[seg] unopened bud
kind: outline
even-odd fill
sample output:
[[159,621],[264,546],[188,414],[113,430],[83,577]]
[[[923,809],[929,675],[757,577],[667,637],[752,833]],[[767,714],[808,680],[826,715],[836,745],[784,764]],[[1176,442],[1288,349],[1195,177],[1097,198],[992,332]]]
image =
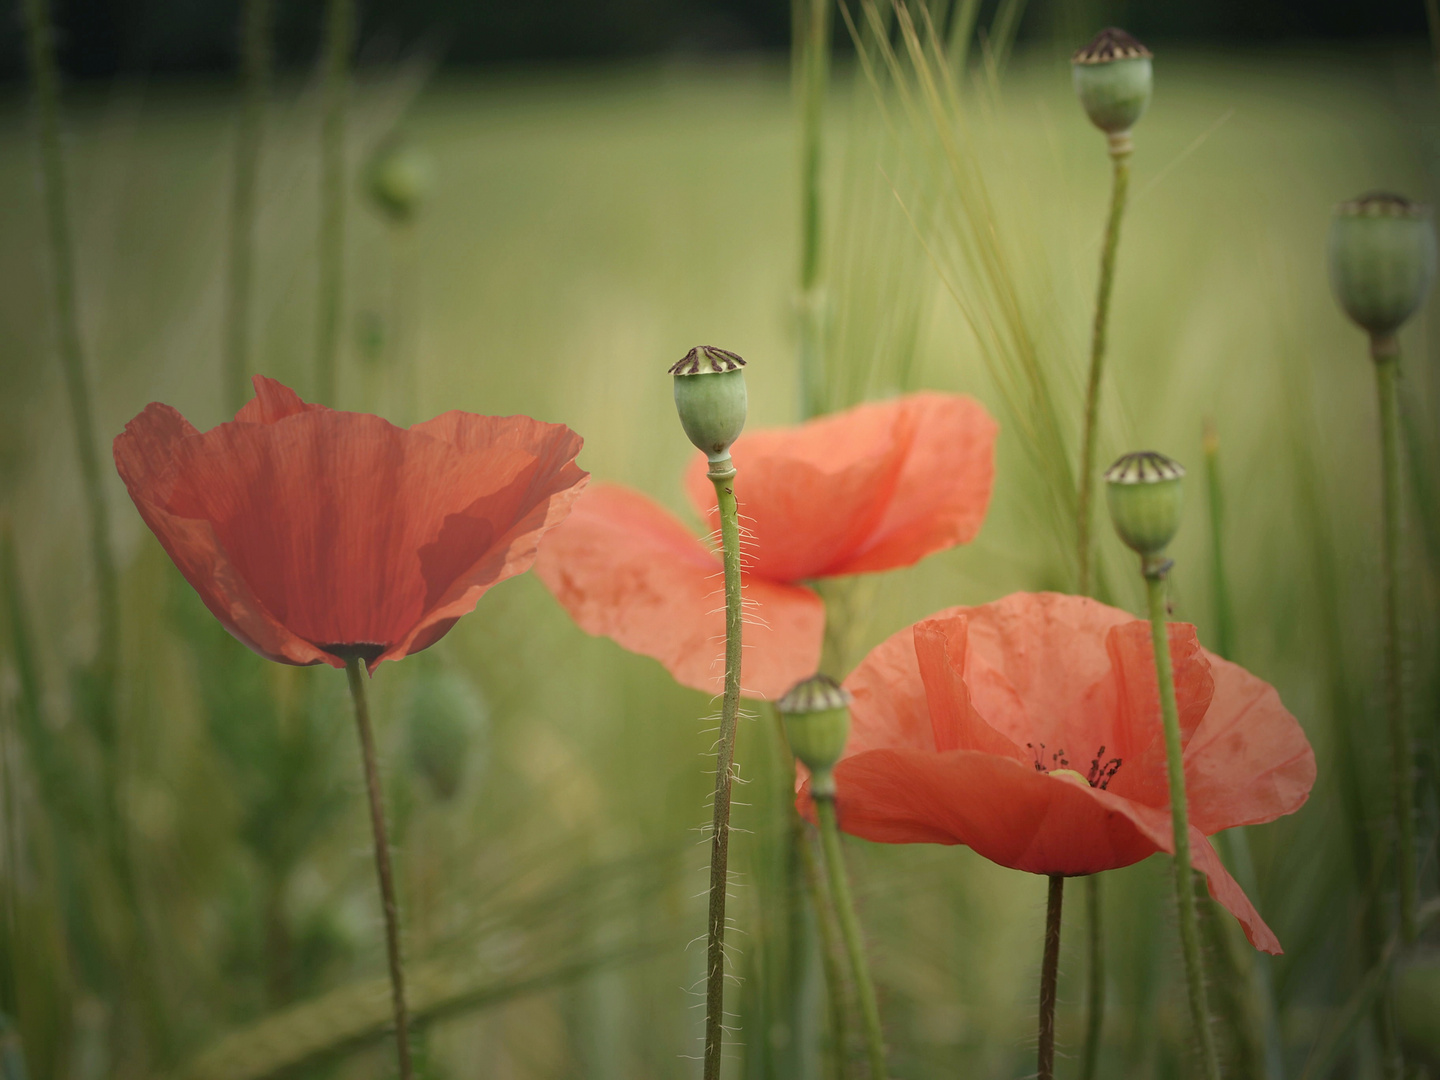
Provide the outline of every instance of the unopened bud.
[[381,145],[370,159],[366,171],[366,184],[369,195],[383,213],[398,224],[411,221],[431,189],[432,173],[430,158],[417,148],[401,140],[393,139]]
[[811,772],[811,792],[814,797],[833,797],[835,793],[833,767],[843,754],[850,727],[851,694],[827,675],[817,674],[797,684],[775,703],[775,708],[782,716],[788,741],[794,754]]
[[747,395],[743,369],[747,363],[735,353],[711,346],[697,346],[668,370],[674,378],[674,398],[682,426],[692,443],[707,454],[711,462],[725,459],[730,446],[743,430],[747,413]]
[[427,782],[439,801],[448,801],[458,793],[466,770],[473,740],[483,732],[487,716],[486,704],[470,681],[456,671],[429,672],[412,682],[406,705],[409,753],[412,765]]
[[1112,27],[1100,31],[1092,41],[1072,56],[1073,83],[1078,97],[1093,124],[1111,136],[1128,132],[1143,114],[1149,103],[1152,89],[1152,54],[1144,45],[1123,30]]
[[1335,296],[1348,315],[1374,337],[1392,336],[1421,304],[1435,276],[1437,256],[1431,209],[1393,194],[1375,192],[1364,195],[1336,207],[1330,228],[1328,248],[1330,277]]
[[1185,471],[1180,464],[1158,453],[1147,451],[1125,454],[1103,474],[1107,484],[1107,502],[1114,527],[1124,542],[1143,557],[1155,556],[1163,551],[1178,531],[1183,500],[1182,481]]

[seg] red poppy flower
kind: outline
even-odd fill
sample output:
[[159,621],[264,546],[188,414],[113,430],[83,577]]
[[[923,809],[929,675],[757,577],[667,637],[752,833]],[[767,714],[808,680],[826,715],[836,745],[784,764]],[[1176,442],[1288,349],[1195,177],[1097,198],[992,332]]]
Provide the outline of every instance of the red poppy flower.
[[568,428],[523,417],[489,417],[453,411],[406,430],[372,415],[336,411],[306,402],[277,381],[255,376],[256,396],[229,422],[201,434],[170,406],[152,403],[114,441],[115,464],[142,517],[206,605],[234,636],[267,659],[301,665],[323,662],[343,668],[346,654],[363,656],[372,672],[382,660],[397,659],[436,643],[490,587],[531,567],[541,536],[564,519],[588,477],[573,461],[583,441]]
[[[742,527],[746,529],[744,693],[763,698],[777,697],[819,663],[825,608],[817,595],[797,583],[817,578],[880,571],[912,564],[930,553],[971,540],[979,530],[989,501],[997,425],[977,402],[964,396],[920,392],[883,403],[867,404],[795,427],[743,435],[731,448]],[[682,685],[719,693],[723,679],[724,612],[720,558],[667,511],[641,494],[617,486],[601,484],[579,500],[571,517],[548,538],[536,571],[585,632],[611,637],[626,649],[658,659]],[[695,455],[684,484],[696,509],[718,528],[715,497],[703,453]]]
[[[1018,593],[982,607],[948,609],[892,636],[871,652],[844,684],[854,694],[852,731],[836,773],[841,827],[854,835],[881,842],[965,844],[997,864],[1040,874],[1082,875],[1130,865],[1158,851],[1174,852],[1164,740],[1148,622],[1088,599],[1062,595]],[[1192,625],[1169,625],[1182,736],[1194,866],[1206,874],[1212,895],[1240,920],[1253,946],[1280,953],[1278,941],[1220,861],[1206,836],[1231,827],[1267,822],[1301,807],[1315,779],[1314,755],[1300,726],[1268,684],[1200,647]],[[803,775],[800,805],[813,815]]]

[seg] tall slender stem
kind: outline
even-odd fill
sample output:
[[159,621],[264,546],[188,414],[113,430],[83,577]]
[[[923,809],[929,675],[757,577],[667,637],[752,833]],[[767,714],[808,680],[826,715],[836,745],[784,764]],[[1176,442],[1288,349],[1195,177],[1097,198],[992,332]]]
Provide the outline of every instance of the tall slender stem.
[[335,407],[336,373],[342,311],[346,204],[345,162],[346,152],[345,124],[351,50],[354,34],[354,0],[327,0],[324,54],[323,108],[321,140],[321,164],[317,354],[317,397],[320,402]]
[[1150,556],[1143,561],[1152,634],[1152,641],[1164,728],[1173,830],[1175,881],[1182,949],[1184,956],[1192,1020],[1207,1080],[1220,1080],[1218,1058],[1210,1023],[1196,911],[1196,902],[1188,833],[1188,814],[1181,739],[1167,628],[1166,583],[1169,561],[1160,556]]
[[799,282],[799,348],[802,418],[809,418],[826,411],[827,401],[823,364],[824,298],[820,279],[822,226],[821,180],[824,104],[828,87],[831,14],[833,0],[792,0],[794,19],[795,81],[800,103],[801,252]]
[[1403,696],[1400,639],[1399,596],[1401,512],[1401,474],[1396,387],[1399,358],[1398,341],[1391,335],[1372,338],[1380,413],[1383,510],[1383,550],[1385,641],[1384,652],[1385,700],[1391,747],[1391,782],[1397,842],[1396,884],[1399,897],[1400,939],[1407,944],[1416,940],[1416,878],[1414,807],[1414,779],[1410,738]]
[[1092,1080],[1096,1075],[1103,1022],[1106,971],[1104,945],[1102,882],[1101,874],[1089,874],[1085,880],[1087,923],[1087,963],[1088,967],[1086,1023],[1081,1062],[1081,1080]]
[[1077,506],[1078,593],[1089,596],[1091,589],[1091,526],[1099,395],[1106,348],[1108,319],[1121,224],[1127,198],[1131,144],[1128,133],[1110,136],[1110,152],[1113,162],[1112,195],[1102,251],[1093,326],[1083,425]]
[[1038,1045],[1038,1080],[1054,1080],[1055,1019],[1064,881],[1063,875],[1050,875],[1048,881],[1047,908],[1039,1000]]
[[95,566],[99,623],[95,668],[103,716],[99,733],[107,748],[107,758],[113,758],[113,713],[109,697],[119,661],[119,610],[118,579],[111,545],[100,458],[81,337],[71,231],[60,131],[59,75],[55,57],[54,32],[46,0],[22,0],[37,119],[37,134],[61,365],[75,431],[80,470],[89,513],[92,555]]
[[243,84],[235,151],[235,168],[231,204],[228,307],[226,312],[225,373],[226,404],[231,411],[238,411],[249,397],[247,377],[250,348],[250,332],[255,215],[264,111],[270,82],[273,0],[245,0],[241,52]]
[[382,792],[373,735],[363,680],[362,661],[353,656],[347,658],[346,671],[354,708],[361,749],[375,849],[375,859],[386,930],[387,955],[391,984],[400,1080],[412,1080],[412,1067],[398,914],[386,827]]
[[704,1080],[718,1080],[723,1052],[726,907],[728,880],[728,851],[735,736],[739,706],[742,647],[742,595],[741,590],[738,512],[733,487],[736,470],[729,455],[710,464],[708,475],[716,490],[722,539],[726,608],[725,680],[717,755],[713,811],[709,900]]
[[883,1035],[877,1001],[865,954],[859,926],[845,871],[834,800],[833,796],[817,796],[815,800],[830,888],[847,954],[864,1024],[872,1080],[884,1080],[886,1075]]

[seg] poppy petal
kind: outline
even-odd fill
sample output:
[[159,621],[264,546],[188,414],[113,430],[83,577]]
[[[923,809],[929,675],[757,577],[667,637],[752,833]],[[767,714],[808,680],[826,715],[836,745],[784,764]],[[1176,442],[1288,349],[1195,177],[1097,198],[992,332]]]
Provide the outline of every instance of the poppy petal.
[[972,750],[1021,760],[1023,756],[1018,748],[1009,738],[992,728],[975,709],[963,676],[967,651],[968,621],[963,615],[950,620],[926,620],[914,626],[914,646],[921,679],[924,684],[936,750],[942,753],[953,750]]
[[[931,553],[971,540],[979,530],[988,505],[993,477],[993,445],[998,427],[981,406],[969,397],[926,392],[863,405],[792,428],[743,434],[730,451],[737,467],[737,500],[755,539],[754,572],[774,580],[788,581],[886,570],[912,564]],[[714,498],[703,455],[696,455],[686,475],[686,488],[695,506],[715,524]]]
[[1274,688],[1241,667],[1212,654],[1207,654],[1215,685],[1213,704],[1186,748],[1185,763],[1192,820],[1207,835],[1238,825],[1264,823],[1297,810],[1307,799],[1316,776],[1315,756],[1297,719],[1284,708]]
[[295,391],[276,380],[257,374],[251,377],[256,395],[238,411],[235,417],[235,422],[272,424],[299,413],[324,409],[322,405],[305,403]]
[[[712,693],[723,691],[724,613],[723,579],[720,561],[670,513],[640,493],[615,485],[598,485],[578,500],[569,519],[547,537],[536,566],[537,574],[585,632],[610,637],[627,650],[658,659],[680,684]],[[825,608],[817,596],[805,588],[771,582],[751,573],[745,579],[746,620],[743,633],[742,689],[750,696],[774,699],[817,669],[823,636]]]

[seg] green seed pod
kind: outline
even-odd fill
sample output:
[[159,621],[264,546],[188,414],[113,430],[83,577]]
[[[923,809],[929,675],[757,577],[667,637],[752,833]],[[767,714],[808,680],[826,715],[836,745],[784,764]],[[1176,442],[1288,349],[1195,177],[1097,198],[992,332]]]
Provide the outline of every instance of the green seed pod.
[[1437,256],[1431,209],[1389,193],[1373,192],[1337,206],[1330,228],[1328,247],[1330,278],[1335,296],[1348,315],[1373,336],[1391,336],[1420,306],[1435,276]]
[[1159,555],[1178,532],[1183,500],[1182,479],[1186,472],[1180,464],[1158,453],[1146,451],[1127,454],[1118,459],[1104,474],[1107,485],[1107,499],[1112,521],[1122,540],[1143,557]]
[[487,717],[486,704],[469,680],[456,671],[438,670],[424,673],[412,682],[406,704],[408,748],[412,766],[427,782],[439,801],[448,801],[457,794],[464,776],[473,741],[483,730]]
[[833,767],[843,753],[850,726],[851,694],[827,675],[817,674],[797,684],[775,703],[775,708],[782,716],[788,741],[794,754],[811,772],[811,793],[817,797],[834,797]]
[[1111,27],[1100,31],[1092,41],[1072,56],[1073,87],[1092,123],[1111,136],[1128,132],[1141,117],[1149,103],[1152,90],[1152,54],[1144,45],[1123,30]]
[[710,346],[697,346],[668,370],[674,378],[674,398],[683,428],[694,445],[706,453],[711,461],[719,461],[728,456],[728,449],[743,430],[747,413],[747,395],[743,369],[746,362],[736,353]]
[[365,180],[368,193],[380,211],[396,223],[407,223],[412,220],[432,186],[432,170],[429,156],[401,139],[391,139],[382,144],[371,157],[365,172]]

